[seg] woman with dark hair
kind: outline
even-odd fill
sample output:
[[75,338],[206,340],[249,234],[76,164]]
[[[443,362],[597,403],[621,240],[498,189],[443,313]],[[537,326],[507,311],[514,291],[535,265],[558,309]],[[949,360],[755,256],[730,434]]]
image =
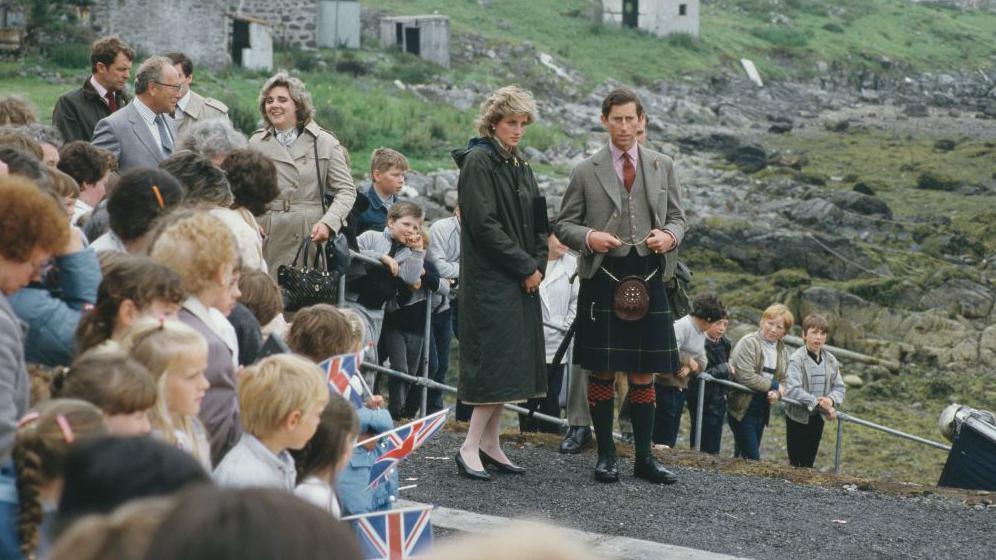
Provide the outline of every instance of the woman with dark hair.
[[214,213],[229,226],[236,238],[244,267],[268,272],[268,268],[263,255],[263,239],[261,230],[256,218],[267,213],[267,205],[275,199],[280,192],[278,187],[276,167],[270,159],[260,152],[252,149],[238,149],[229,153],[220,166],[226,175],[234,200],[228,210]]
[[482,104],[477,123],[480,137],[472,139],[466,149],[452,152],[461,172],[458,184],[461,214],[461,260],[459,320],[461,351],[459,387],[459,400],[474,407],[465,441],[455,457],[460,474],[479,481],[491,479],[484,466],[493,465],[499,472],[521,473],[525,470],[511,463],[499,445],[500,421],[503,404],[547,395],[543,325],[539,288],[547,263],[546,207],[531,169],[516,150],[528,126],[536,117],[536,105],[530,93],[514,86],[498,89]]
[[75,179],[80,189],[80,194],[75,203],[71,223],[76,224],[81,217],[93,211],[106,194],[110,170],[110,158],[114,157],[109,151],[95,147],[85,141],[74,141],[63,146],[59,152],[59,158],[58,169]]
[[110,231],[93,241],[91,245],[95,251],[113,251],[129,253],[138,253],[144,250],[148,241],[146,234],[153,230],[156,221],[182,202],[184,195],[183,187],[170,173],[159,169],[135,168],[124,173],[107,201]]
[[[340,230],[349,214],[357,195],[351,174],[346,150],[332,133],[322,129],[314,120],[314,106],[304,84],[298,79],[282,72],[268,79],[260,91],[259,105],[264,127],[253,134],[248,144],[270,158],[276,165],[280,194],[269,206],[262,220],[262,228],[265,233],[263,251],[271,276],[275,276],[280,265],[291,264],[305,238],[317,243],[324,243]],[[326,192],[333,198],[327,208],[324,199]]]

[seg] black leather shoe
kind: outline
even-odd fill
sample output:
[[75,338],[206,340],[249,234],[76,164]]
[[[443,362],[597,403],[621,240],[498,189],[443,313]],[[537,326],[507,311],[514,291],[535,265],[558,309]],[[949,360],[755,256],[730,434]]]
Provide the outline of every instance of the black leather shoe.
[[586,426],[571,426],[568,430],[565,438],[559,446],[559,452],[563,454],[578,454],[591,443],[592,439],[591,429]]
[[600,482],[606,483],[619,482],[619,475],[617,467],[617,460],[615,456],[602,457],[600,456],[596,464],[594,472],[595,479]]
[[468,467],[464,461],[460,452],[458,451],[455,458],[459,474],[470,479],[475,480],[489,481],[491,478],[490,474],[485,470],[475,470]]
[[672,484],[677,482],[678,478],[675,474],[668,470],[655,458],[651,456],[647,456],[634,462],[634,476],[654,483],[665,484]]
[[510,463],[503,463],[493,458],[481,450],[479,453],[482,463],[485,467],[489,465],[493,466],[500,472],[510,474],[524,474],[528,470],[523,467]]

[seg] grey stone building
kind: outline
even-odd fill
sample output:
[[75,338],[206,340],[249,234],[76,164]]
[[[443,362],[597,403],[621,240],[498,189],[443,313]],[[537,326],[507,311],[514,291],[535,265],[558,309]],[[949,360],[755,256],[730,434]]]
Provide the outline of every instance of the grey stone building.
[[450,64],[450,20],[449,16],[433,15],[386,17],[380,19],[380,44],[382,48],[395,48],[431,61],[448,68]]
[[675,33],[685,33],[695,37],[699,37],[700,7],[700,0],[602,0],[602,22],[644,30],[662,38]]

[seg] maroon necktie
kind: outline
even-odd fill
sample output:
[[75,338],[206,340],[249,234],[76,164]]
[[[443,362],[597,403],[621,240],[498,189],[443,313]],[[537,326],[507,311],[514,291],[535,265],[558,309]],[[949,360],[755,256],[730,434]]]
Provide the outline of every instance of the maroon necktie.
[[623,170],[623,185],[629,193],[635,180],[635,168],[628,153],[624,152],[622,157],[623,161],[622,172]]
[[111,113],[115,112],[117,109],[117,105],[114,92],[108,90],[105,96],[107,100]]

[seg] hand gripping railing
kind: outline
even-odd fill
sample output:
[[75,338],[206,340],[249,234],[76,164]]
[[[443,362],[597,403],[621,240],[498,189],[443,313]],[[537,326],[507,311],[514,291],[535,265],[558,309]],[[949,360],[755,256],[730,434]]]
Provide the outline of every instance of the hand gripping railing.
[[[847,413],[837,411],[837,436],[834,461],[834,473],[839,474],[841,469],[841,462],[843,447],[843,428],[844,422],[849,422],[883,432],[892,436],[905,439],[936,448],[949,451],[950,446],[910,434],[857,417]],[[701,436],[706,383],[716,383],[742,392],[755,393],[752,389],[741,384],[726,380],[718,379],[707,373],[700,373],[698,377],[698,388],[696,412],[696,423],[694,436],[695,450],[700,452],[701,446]],[[783,396],[779,402],[803,406],[801,402]]]

